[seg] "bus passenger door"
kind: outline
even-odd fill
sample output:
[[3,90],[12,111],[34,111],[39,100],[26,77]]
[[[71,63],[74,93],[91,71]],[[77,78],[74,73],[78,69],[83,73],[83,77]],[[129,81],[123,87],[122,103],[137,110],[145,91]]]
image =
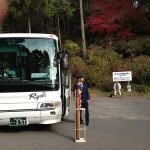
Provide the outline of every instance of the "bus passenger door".
[[66,70],[62,72],[62,117],[67,116],[69,113],[70,109],[70,105],[71,91],[71,78],[70,74],[68,70]]
[[65,95],[66,99],[66,111],[65,115],[67,116],[69,113],[70,109],[70,105],[71,93],[71,75],[69,71],[65,71],[67,72],[65,77],[66,83],[66,91]]

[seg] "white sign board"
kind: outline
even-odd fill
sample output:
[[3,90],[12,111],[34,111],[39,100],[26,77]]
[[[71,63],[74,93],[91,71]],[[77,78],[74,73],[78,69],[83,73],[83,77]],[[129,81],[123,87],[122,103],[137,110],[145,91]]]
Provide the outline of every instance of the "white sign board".
[[113,79],[114,83],[116,81],[132,81],[132,72],[130,71],[126,71],[122,72],[113,72]]

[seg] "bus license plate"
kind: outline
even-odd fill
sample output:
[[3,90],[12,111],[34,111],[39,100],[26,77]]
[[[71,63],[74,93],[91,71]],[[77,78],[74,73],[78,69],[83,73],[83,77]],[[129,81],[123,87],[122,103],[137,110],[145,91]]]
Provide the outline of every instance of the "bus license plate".
[[17,118],[10,118],[10,126],[22,126],[27,125],[27,121],[26,117],[19,117]]

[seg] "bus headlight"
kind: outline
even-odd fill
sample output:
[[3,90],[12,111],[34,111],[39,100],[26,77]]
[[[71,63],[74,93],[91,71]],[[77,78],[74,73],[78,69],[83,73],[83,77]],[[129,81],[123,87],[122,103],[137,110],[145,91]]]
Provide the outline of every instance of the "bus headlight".
[[56,108],[61,106],[61,102],[50,102],[48,103],[42,103],[40,106],[40,108]]

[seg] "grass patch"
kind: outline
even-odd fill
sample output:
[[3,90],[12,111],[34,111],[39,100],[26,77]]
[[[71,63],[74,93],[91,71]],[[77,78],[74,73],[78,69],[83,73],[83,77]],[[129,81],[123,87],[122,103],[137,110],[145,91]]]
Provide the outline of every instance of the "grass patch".
[[[100,97],[98,96],[103,97],[107,97],[111,95],[112,93],[113,95],[113,90],[108,92],[109,91],[103,91],[99,89],[95,88],[89,88],[90,96],[93,97]],[[139,92],[132,90],[131,92],[125,91],[127,90],[122,90],[122,96],[125,97],[130,97],[141,96],[150,97],[150,92]]]

